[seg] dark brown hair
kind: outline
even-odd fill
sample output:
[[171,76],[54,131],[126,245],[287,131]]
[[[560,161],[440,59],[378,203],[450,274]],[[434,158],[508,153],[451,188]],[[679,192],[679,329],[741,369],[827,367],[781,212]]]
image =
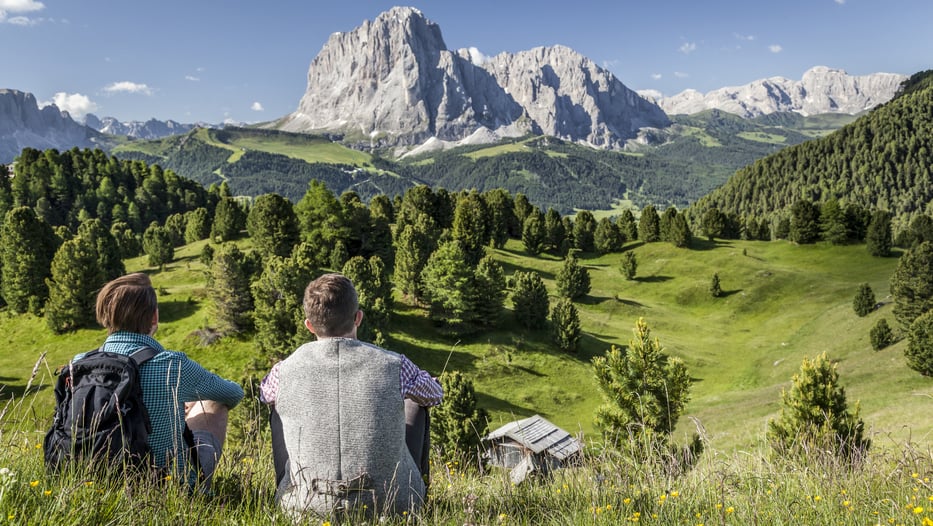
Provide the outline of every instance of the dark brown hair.
[[148,275],[141,273],[133,273],[119,277],[104,285],[97,296],[96,305],[96,313],[97,321],[111,334],[118,331],[126,331],[144,334],[149,334],[152,328],[154,316],[157,309],[157,297]]
[[317,336],[324,337],[344,336],[350,333],[354,327],[356,314],[359,309],[357,293],[351,281],[342,274],[324,274],[310,283],[305,290],[303,305],[305,316],[311,323]]

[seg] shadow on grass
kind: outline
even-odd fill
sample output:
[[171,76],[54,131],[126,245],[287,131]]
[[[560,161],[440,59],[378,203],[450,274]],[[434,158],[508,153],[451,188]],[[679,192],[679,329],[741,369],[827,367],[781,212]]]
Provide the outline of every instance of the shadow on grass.
[[29,394],[34,394],[47,389],[52,386],[46,384],[35,384],[29,387],[27,391],[27,385],[13,385],[5,383],[0,383],[0,407],[10,398],[19,399]]
[[501,261],[499,262],[503,269],[505,275],[508,276],[514,275],[514,273],[518,271],[527,272],[535,272],[539,274],[542,279],[549,280],[553,280],[555,277],[554,273],[542,271],[538,269],[516,265],[513,263],[505,261]]
[[197,302],[192,300],[174,300],[170,301],[163,301],[159,302],[159,316],[160,320],[167,322],[177,321],[193,315],[199,310],[199,306]]
[[528,417],[538,413],[536,410],[530,407],[524,407],[512,401],[506,400],[481,392],[477,392],[476,395],[479,406],[488,409],[513,415],[514,419],[519,419]]
[[573,301],[585,305],[597,305],[607,301],[616,299],[614,297],[592,296],[588,295]]
[[637,301],[623,298],[616,296],[615,299],[618,302],[630,307],[637,308],[650,308],[645,305]]
[[643,283],[659,283],[669,281],[675,278],[669,276],[656,275],[652,276],[644,276],[642,277],[636,276],[634,280]]
[[733,290],[728,290],[730,291],[722,290],[721,292],[720,297],[728,297],[742,292],[744,290],[742,289],[737,289]]

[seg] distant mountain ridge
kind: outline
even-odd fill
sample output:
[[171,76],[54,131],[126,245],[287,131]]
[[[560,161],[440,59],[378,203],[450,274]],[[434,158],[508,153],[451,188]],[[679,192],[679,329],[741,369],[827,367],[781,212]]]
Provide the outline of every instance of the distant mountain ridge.
[[347,141],[378,146],[416,146],[430,139],[457,141],[478,137],[485,141],[527,134],[543,134],[602,148],[621,147],[644,127],[666,127],[671,123],[660,107],[627,88],[613,75],[570,48],[558,46],[514,53],[503,53],[483,63],[475,62],[468,50],[448,51],[438,26],[413,7],[395,7],[350,32],[333,34],[308,69],[308,88],[295,111],[268,126],[291,132],[342,134]]
[[717,109],[748,118],[779,112],[795,112],[806,116],[827,113],[843,113],[855,115],[892,99],[900,86],[908,77],[904,75],[888,73],[877,73],[861,76],[850,76],[843,70],[817,66],[806,71],[800,81],[779,77],[761,79],[742,86],[722,88],[703,94],[695,90],[687,90],[671,97],[658,97],[657,93],[646,91],[640,93],[655,101],[668,115],[692,114],[711,109]]
[[200,125],[197,124],[183,124],[172,120],[162,121],[152,118],[145,122],[139,121],[122,122],[114,117],[99,118],[92,113],[85,116],[85,125],[104,134],[123,136],[141,139],[157,139],[173,135],[183,134]]

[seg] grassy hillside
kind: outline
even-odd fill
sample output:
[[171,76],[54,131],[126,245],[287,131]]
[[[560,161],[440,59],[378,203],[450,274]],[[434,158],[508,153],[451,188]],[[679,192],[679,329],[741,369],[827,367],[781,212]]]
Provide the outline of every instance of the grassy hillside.
[[[700,243],[696,250],[676,249],[665,243],[630,246],[638,258],[637,280],[626,282],[618,270],[621,254],[584,259],[593,279],[593,291],[578,305],[585,334],[579,354],[567,355],[552,348],[548,334],[517,331],[507,311],[500,330],[455,340],[439,336],[421,310],[398,300],[388,347],[404,353],[435,375],[445,370],[461,370],[474,380],[482,405],[490,410],[492,427],[538,412],[568,430],[595,437],[592,413],[601,400],[592,377],[590,360],[613,345],[626,346],[636,319],[643,316],[668,352],[684,359],[694,380],[691,400],[677,433],[694,432],[693,418],[703,426],[712,448],[727,450],[750,447],[762,440],[768,418],[778,412],[781,389],[788,386],[803,359],[824,351],[836,361],[851,404],[859,399],[863,418],[873,431],[895,439],[933,437],[933,420],[917,417],[933,391],[932,382],[905,367],[902,342],[878,353],[871,349],[867,332],[881,316],[895,326],[889,303],[863,319],[854,314],[851,303],[860,282],[869,282],[880,301],[888,295],[888,280],[898,260],[869,257],[863,246],[796,246],[782,242],[738,242]],[[127,269],[149,271],[160,295],[161,321],[158,338],[169,347],[179,349],[229,378],[246,378],[257,349],[248,338],[229,338],[203,348],[195,331],[211,324],[202,266],[197,260],[204,241],[178,249],[176,260],[161,271],[146,268],[142,257],[128,261]],[[96,347],[105,336],[102,330],[83,330],[56,338],[41,319],[0,314],[0,331],[5,335],[7,351],[0,355],[4,395],[23,393],[39,354],[48,352],[32,384],[41,390],[37,403],[49,414],[51,370],[75,353]],[[554,277],[561,263],[554,257],[530,258],[522,254],[519,243],[511,240],[504,250],[494,252],[509,274],[519,269],[540,271],[554,297]],[[714,300],[707,291],[713,272],[719,273],[725,296]]]

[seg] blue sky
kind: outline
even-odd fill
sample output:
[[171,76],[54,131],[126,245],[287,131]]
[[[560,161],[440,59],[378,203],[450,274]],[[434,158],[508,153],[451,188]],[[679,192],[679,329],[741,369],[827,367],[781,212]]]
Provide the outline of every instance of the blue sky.
[[267,0],[263,2],[232,0],[0,0],[0,87],[32,92],[40,102],[56,101],[75,115],[89,112],[122,120],[171,119],[182,122],[269,121],[295,110],[306,88],[307,67],[333,32],[351,30],[395,5],[411,5],[439,25],[448,49],[474,47],[487,56],[558,44],[569,46],[614,73],[628,88],[657,90],[669,97],[689,87],[704,92],[776,75],[798,80],[807,69],[820,64],[858,75],[881,72],[909,74],[933,68],[933,0],[616,0],[427,2]]

